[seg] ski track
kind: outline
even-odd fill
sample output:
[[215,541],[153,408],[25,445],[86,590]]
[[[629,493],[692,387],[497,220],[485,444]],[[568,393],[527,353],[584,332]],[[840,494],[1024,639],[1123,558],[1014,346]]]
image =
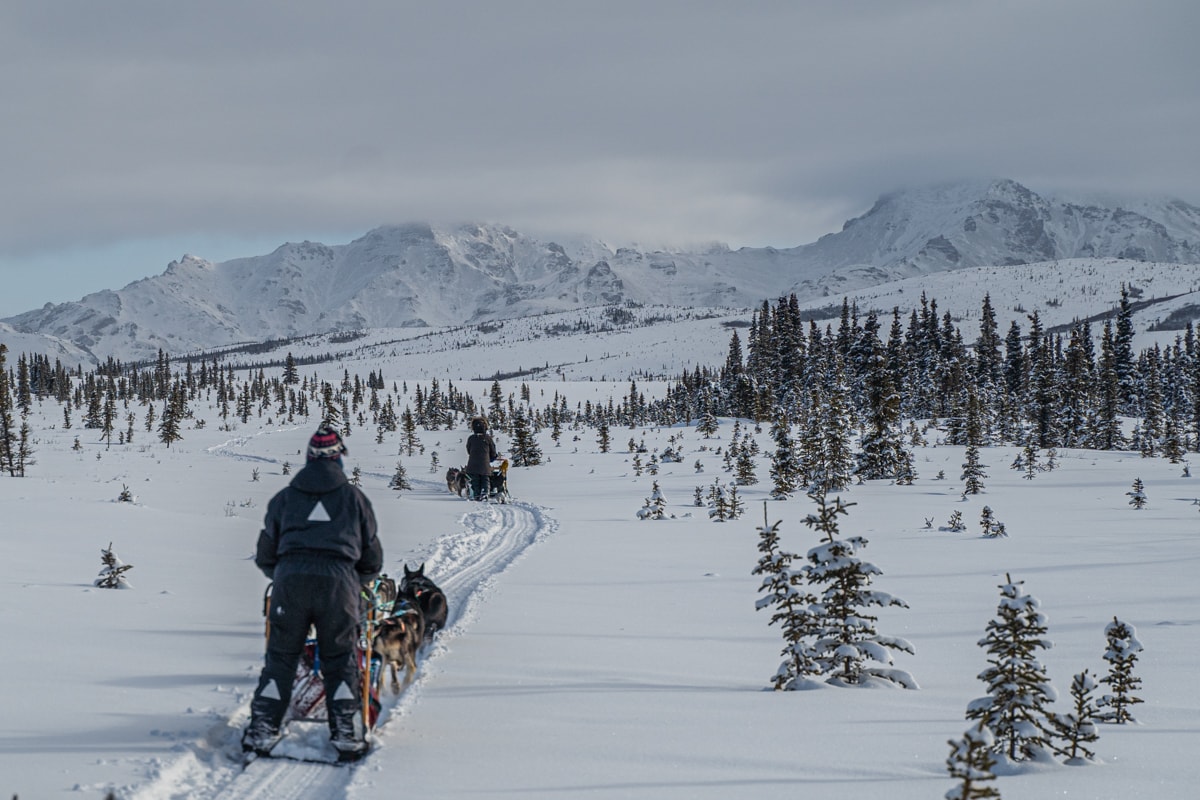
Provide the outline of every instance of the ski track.
[[[466,632],[497,578],[532,545],[556,531],[559,524],[541,507],[512,500],[508,503],[471,503],[472,508],[461,516],[458,529],[434,540],[414,560],[426,563],[426,572],[447,595],[449,611],[446,627],[425,647],[419,660],[417,679],[398,697],[385,692],[378,731],[385,734],[389,721],[416,702],[426,663],[448,653],[448,643]],[[248,714],[249,699],[243,707],[211,730],[206,741],[195,743],[190,753],[171,764],[160,767],[157,779],[137,790],[133,797],[149,800],[188,798],[195,800],[301,800],[344,796],[358,766],[370,765],[371,755],[355,766],[302,762],[284,759],[258,758],[241,769],[240,730]],[[214,455],[246,460],[247,454],[235,450],[247,441],[235,439],[208,449]]]

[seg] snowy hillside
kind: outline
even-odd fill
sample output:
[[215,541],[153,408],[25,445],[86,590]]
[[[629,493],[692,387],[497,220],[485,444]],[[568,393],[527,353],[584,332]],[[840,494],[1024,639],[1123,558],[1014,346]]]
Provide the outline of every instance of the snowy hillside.
[[1200,321],[1200,264],[1172,264],[1109,259],[1070,259],[1004,267],[987,266],[911,278],[800,303],[800,307],[827,317],[838,314],[844,300],[856,305],[861,317],[872,311],[884,317],[898,307],[903,317],[919,306],[921,296],[936,302],[939,314],[949,313],[968,337],[978,333],[982,297],[989,295],[1002,334],[1014,321],[1027,328],[1027,316],[1036,312],[1044,328],[1057,329],[1076,321],[1113,317],[1122,284],[1130,291],[1139,346],[1149,346],[1150,342],[1170,343],[1190,322]]
[[1200,263],[1200,209],[1178,200],[1112,200],[1112,205],[1043,197],[1010,180],[929,186],[885,195],[866,213],[814,243],[786,249],[709,247],[689,252],[620,247],[573,237],[564,244],[536,239],[503,226],[475,224],[441,228],[420,224],[381,227],[346,245],[285,244],[270,254],[214,263],[190,255],[170,264],[162,274],[56,306],[51,305],[4,320],[17,332],[56,336],[92,353],[96,359],[146,360],[161,350],[176,353],[343,330],[408,327],[445,327],[613,304],[746,308],[791,292],[806,301],[911,277],[989,265],[1010,265],[1080,258],[1129,260],[1148,263]]
[[[986,486],[980,495],[964,495],[964,447],[948,445],[936,427],[914,451],[915,484],[872,479],[846,487],[840,535],[868,540],[860,556],[879,568],[873,586],[908,605],[875,609],[879,632],[910,641],[915,652],[894,659],[920,686],[769,691],[785,642],[755,603],[762,596],[758,526],[779,520],[780,547],[802,556],[821,541],[803,521],[816,507],[805,496],[769,500],[772,438],[769,427],[723,417],[711,438],[692,423],[613,425],[611,451],[602,453],[594,426],[568,423],[557,442],[546,427],[536,437],[546,460],[510,471],[511,505],[471,504],[447,492],[442,474],[464,456],[465,422],[418,430],[415,452],[406,452],[402,434],[355,423],[347,469],[357,470],[379,518],[388,574],[423,562],[452,600],[448,630],[422,654],[415,684],[397,697],[388,690],[373,753],[357,768],[261,761],[242,772],[237,738],[262,661],[264,579],[250,561],[266,504],[298,465],[316,418],[278,413],[273,401],[222,421],[218,391],[198,388],[180,439],[165,447],[147,420],[162,402],[123,401],[112,442],[82,425],[86,410],[47,397],[30,404],[33,458],[24,478],[0,477],[0,604],[6,625],[5,680],[1,682],[0,791],[23,798],[144,800],[411,796],[447,798],[579,797],[681,800],[800,796],[908,800],[942,796],[956,785],[946,770],[949,742],[964,736],[967,705],[988,692],[978,676],[989,660],[979,641],[1003,604],[999,588],[1012,580],[1041,603],[1051,647],[1037,654],[1066,712],[1074,674],[1107,674],[1105,628],[1115,616],[1135,627],[1141,645],[1134,724],[1100,724],[1091,762],[1067,767],[1059,758],[1000,767],[993,783],[1006,800],[1054,797],[1190,799],[1200,778],[1200,697],[1194,687],[1200,593],[1195,580],[1200,485],[1183,464],[1130,452],[1060,448],[1054,470],[1009,469],[1023,451],[1012,445],[981,447]],[[500,382],[503,397],[533,407],[623,404],[630,374],[657,374],[668,330],[681,333],[674,346],[703,362],[722,361],[730,332],[722,317],[681,319],[660,326],[613,319],[611,329],[572,336],[549,334],[565,315],[434,332],[405,329],[291,342],[287,351],[231,353],[221,366],[280,356],[336,356],[299,372],[333,384],[374,373],[383,377],[382,397],[403,409],[438,380],[483,401],[495,372],[523,374]],[[717,523],[693,499],[698,489],[733,485],[724,455],[749,439],[760,449],[750,460],[758,481],[738,484],[745,514]],[[93,586],[109,545],[129,569],[127,590],[111,591]],[[294,725],[287,752],[327,755],[326,731],[319,725]],[[657,484],[664,501],[664,519],[638,519]],[[1008,535],[986,539],[979,528],[986,505]],[[638,380],[648,400],[664,397],[666,382]],[[388,488],[399,462],[407,468],[411,490]],[[1129,505],[1133,480],[1145,482],[1146,508]],[[1172,293],[1187,281],[1164,278],[1146,293]],[[259,369],[234,369],[239,385],[254,382]],[[647,467],[669,447],[683,458]],[[1013,301],[979,273],[980,286]],[[513,437],[499,434],[501,451],[512,453]],[[958,511],[967,529],[946,529]],[[561,367],[524,375],[529,364]],[[603,314],[575,321],[599,326]]]

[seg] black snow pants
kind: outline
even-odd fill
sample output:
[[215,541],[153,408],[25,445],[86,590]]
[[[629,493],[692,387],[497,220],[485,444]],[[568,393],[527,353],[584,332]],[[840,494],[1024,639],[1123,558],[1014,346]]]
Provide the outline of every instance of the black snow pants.
[[266,653],[266,662],[251,704],[252,720],[266,718],[277,730],[289,705],[298,663],[304,648],[310,625],[315,627],[321,671],[324,679],[327,709],[331,731],[335,730],[335,722],[360,713],[360,672],[355,654],[360,616],[360,583],[351,563],[293,564],[286,558],[276,567],[269,609],[270,630]]

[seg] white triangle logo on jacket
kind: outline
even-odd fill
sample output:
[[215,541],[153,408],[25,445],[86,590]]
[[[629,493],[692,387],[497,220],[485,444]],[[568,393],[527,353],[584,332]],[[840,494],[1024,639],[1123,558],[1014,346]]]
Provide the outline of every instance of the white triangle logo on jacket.
[[307,518],[307,521],[316,522],[324,522],[331,521],[331,517],[323,505],[321,501],[318,501]]

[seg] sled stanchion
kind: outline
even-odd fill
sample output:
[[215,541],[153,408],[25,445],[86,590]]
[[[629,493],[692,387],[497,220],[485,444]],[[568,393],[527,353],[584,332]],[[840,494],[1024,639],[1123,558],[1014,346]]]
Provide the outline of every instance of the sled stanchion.
[[371,718],[371,673],[373,626],[375,614],[374,599],[374,592],[370,591],[368,601],[368,606],[364,628],[364,661],[362,673],[361,702],[361,709],[365,732],[372,729]]

